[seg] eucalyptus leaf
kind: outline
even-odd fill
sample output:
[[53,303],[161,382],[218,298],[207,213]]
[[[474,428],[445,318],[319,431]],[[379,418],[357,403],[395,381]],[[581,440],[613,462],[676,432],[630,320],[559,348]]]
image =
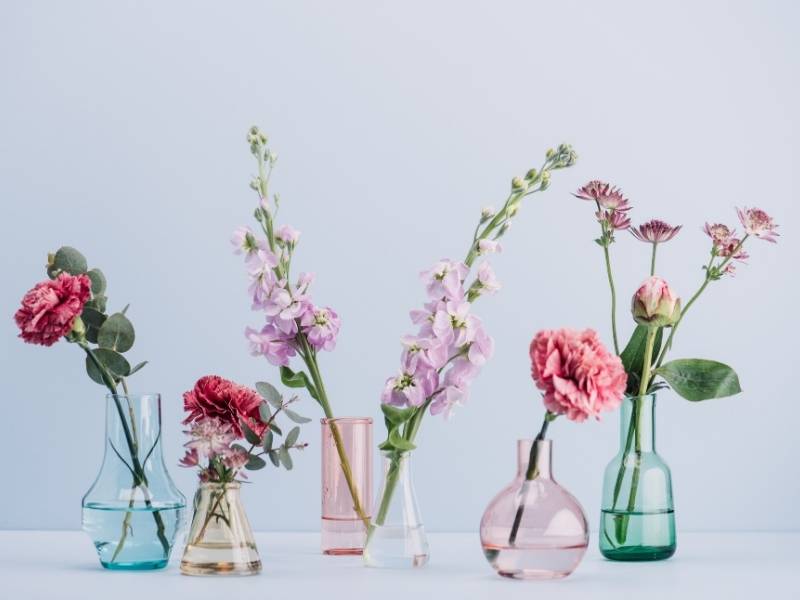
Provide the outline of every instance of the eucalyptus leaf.
[[259,406],[259,416],[262,422],[268,424],[271,417],[271,413],[268,402],[261,402]]
[[247,462],[244,469],[251,470],[258,470],[262,469],[266,466],[266,462],[259,456],[252,454],[250,454]]
[[111,349],[121,353],[128,351],[134,344],[135,336],[135,332],[132,324],[124,314],[120,313],[115,313],[108,317],[100,329],[97,337],[99,345],[103,348]]
[[149,361],[142,361],[136,365],[132,368],[129,375],[132,375],[140,370],[149,363],[147,362]]
[[282,429],[273,421],[270,425],[270,431],[271,431],[280,436],[284,435],[283,434]]
[[691,401],[698,401],[731,396],[741,392],[738,376],[732,368],[720,362],[703,359],[677,359],[669,362],[656,369],[655,373],[663,377],[676,392],[684,398]]
[[312,419],[304,417],[300,415],[291,409],[286,408],[282,410],[286,416],[292,421],[296,423],[301,424],[307,423],[312,421]]
[[85,306],[83,311],[81,317],[86,327],[86,337],[89,342],[96,344],[99,330],[107,318],[103,313],[90,306]]
[[275,467],[280,467],[279,454],[277,450],[270,450],[267,455],[270,460]]
[[256,382],[256,389],[261,397],[274,407],[277,409],[282,405],[282,396],[278,390],[271,384],[267,382]]
[[278,449],[279,459],[280,461],[287,470],[291,470],[293,467],[293,462],[288,450],[285,446]]
[[104,295],[95,295],[94,297],[86,302],[85,307],[89,307],[93,308],[102,313],[106,312],[107,302],[107,297]]
[[94,296],[101,295],[105,292],[107,284],[106,278],[100,269],[94,268],[86,273],[91,281],[91,291]]
[[299,426],[294,426],[285,437],[284,446],[288,448],[294,446],[298,439],[299,438],[300,430]]
[[[130,374],[131,370],[129,363],[122,355],[112,350],[103,348],[97,348],[92,351],[95,357],[115,378],[126,377]],[[92,380],[101,385],[105,385],[102,374],[90,357],[86,356],[86,367],[87,373]]]
[[53,263],[54,267],[72,275],[79,275],[87,272],[88,266],[86,259],[79,251],[74,248],[67,246],[62,246],[55,254]]
[[274,438],[273,432],[270,430],[265,434],[263,444],[263,448],[265,452],[270,452],[272,449]]
[[309,393],[315,400],[319,401],[319,397],[316,389],[304,371],[296,372],[289,368],[281,365],[280,370],[281,380],[286,386],[294,388],[301,388],[305,387],[309,392]]
[[245,438],[250,444],[257,445],[261,445],[261,439],[244,420],[240,421],[241,428],[245,436]]

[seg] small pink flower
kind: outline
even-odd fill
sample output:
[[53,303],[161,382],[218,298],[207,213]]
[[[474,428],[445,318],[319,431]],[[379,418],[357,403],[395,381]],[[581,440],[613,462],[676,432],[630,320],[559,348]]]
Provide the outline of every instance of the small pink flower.
[[725,225],[720,223],[712,224],[705,222],[704,231],[711,239],[714,246],[718,248],[724,247],[735,234],[735,232]]
[[501,285],[497,279],[491,266],[488,262],[484,262],[478,267],[477,276],[477,280],[480,285],[481,291],[484,291],[490,294],[494,294],[501,289]]
[[749,258],[749,254],[741,246],[741,240],[734,237],[729,237],[722,246],[719,246],[717,250],[718,254],[724,258],[728,258],[729,257],[744,263]]
[[335,348],[336,342],[340,327],[340,320],[336,312],[329,308],[319,308],[313,307],[303,313],[301,320],[302,332],[307,336],[309,342],[315,350],[322,350],[331,351]]
[[196,448],[190,448],[186,453],[184,457],[180,459],[179,464],[180,466],[190,468],[195,467],[199,465],[200,459],[198,452]]
[[610,410],[619,407],[626,388],[627,376],[619,357],[609,352],[602,344],[596,332],[590,329],[579,331],[568,329],[539,331],[530,344],[530,355],[532,366],[532,376],[538,388],[544,392],[544,403],[547,410],[556,414],[565,414],[568,419],[580,422],[591,416],[597,417],[602,410]]
[[502,251],[502,247],[499,242],[493,240],[483,239],[478,243],[478,254],[483,255],[493,253],[498,253]]
[[624,230],[629,228],[631,223],[630,218],[625,211],[613,210],[602,210],[595,213],[599,223],[606,223],[608,227],[613,230]]
[[224,452],[222,461],[225,467],[234,471],[237,471],[243,468],[249,461],[249,455],[247,451],[240,447],[230,447]]
[[631,308],[635,322],[644,325],[661,327],[674,324],[680,316],[680,299],[674,294],[665,280],[657,276],[652,276],[645,280],[633,296]]
[[454,262],[447,259],[443,259],[435,264],[429,269],[421,273],[420,275],[426,285],[426,289],[430,298],[437,300],[445,299],[450,300],[460,300],[464,297],[463,282],[467,275],[469,270],[464,263]]
[[276,238],[282,242],[289,245],[294,246],[298,242],[301,232],[288,225],[289,224],[285,224],[280,227],[276,233]]
[[776,231],[777,226],[766,212],[757,208],[746,208],[742,209],[737,209],[737,213],[746,233],[764,240],[775,243],[776,239],[779,235]]
[[436,370],[420,362],[414,371],[403,369],[397,376],[387,379],[381,398],[382,403],[400,407],[409,406],[421,406],[425,401],[437,388],[439,378]]
[[661,220],[654,219],[630,230],[633,236],[641,241],[654,244],[661,243],[671,240],[681,230],[682,226],[680,225],[674,227]]
[[249,257],[260,249],[266,248],[266,243],[262,241],[257,240],[252,230],[249,227],[243,226],[236,229],[233,233],[231,239],[231,243],[234,248],[234,254],[244,254]]
[[246,337],[250,345],[250,351],[253,356],[263,356],[272,364],[276,366],[289,366],[290,358],[296,355],[296,350],[293,342],[294,336],[284,334],[284,333],[272,324],[268,323],[259,331],[248,327],[245,332]]
[[189,430],[184,432],[192,438],[185,445],[189,450],[181,463],[185,466],[191,466],[190,463],[196,460],[198,464],[201,459],[208,459],[225,454],[229,449],[230,444],[237,438],[237,434],[230,423],[227,423],[216,417],[203,417],[192,422]]
[[580,199],[597,202],[602,209],[618,211],[626,211],[630,209],[629,201],[623,196],[622,192],[619,188],[610,186],[612,184],[597,180],[593,180],[581,188],[573,195]]
[[26,342],[49,347],[71,331],[76,318],[82,313],[85,304],[91,296],[91,282],[85,274],[75,276],[62,272],[56,279],[40,282],[23,297],[21,306],[13,316],[20,330],[19,336]]

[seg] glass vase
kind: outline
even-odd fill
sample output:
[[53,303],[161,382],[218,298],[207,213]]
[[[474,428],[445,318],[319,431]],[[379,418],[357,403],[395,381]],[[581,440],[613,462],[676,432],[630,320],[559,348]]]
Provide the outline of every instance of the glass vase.
[[482,517],[480,528],[481,542],[486,559],[501,576],[519,579],[553,579],[565,577],[574,571],[586,552],[589,536],[585,514],[577,500],[553,479],[551,457],[552,444],[550,440],[536,441],[533,479],[526,479],[534,440],[517,440],[517,469],[515,478],[489,504]]
[[106,395],[105,454],[99,474],[82,501],[82,528],[92,539],[103,568],[123,570],[141,570],[162,568],[167,565],[177,532],[180,526],[186,502],[184,497],[175,486],[168,473],[162,455],[162,440],[160,395]]
[[[372,495],[372,419],[367,417],[346,417],[321,420],[322,437],[321,478],[321,548],[323,553],[329,555],[362,555],[370,516],[368,508]],[[347,458],[347,465],[343,465],[340,455],[342,450]],[[359,505],[356,511],[354,494]]]
[[642,397],[625,399],[621,410],[620,447],[619,453],[612,459],[605,471],[601,510],[600,539],[600,551],[606,558],[624,561],[649,561],[666,559],[672,556],[676,549],[676,537],[670,469],[655,450],[655,437],[654,414],[656,399],[655,394]]
[[374,516],[369,529],[363,556],[366,565],[371,567],[392,568],[405,568],[422,567],[428,562],[429,552],[427,539],[419,511],[410,471],[411,456],[409,452],[384,452],[384,477],[373,512]]
[[252,575],[261,572],[261,563],[252,531],[240,497],[240,484],[236,482],[224,484],[209,482],[200,484],[194,499],[194,514],[180,566],[181,572],[188,575]]

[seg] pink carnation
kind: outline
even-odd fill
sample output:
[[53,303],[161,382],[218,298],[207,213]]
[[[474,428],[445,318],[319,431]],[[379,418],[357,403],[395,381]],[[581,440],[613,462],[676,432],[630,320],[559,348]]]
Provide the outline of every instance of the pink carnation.
[[260,421],[259,408],[262,400],[256,391],[218,376],[205,376],[198,380],[193,389],[183,394],[184,408],[188,415],[182,423],[186,424],[208,418],[218,418],[222,424],[229,424],[238,438],[243,438],[241,423],[243,420],[259,437],[263,432],[266,426]]
[[619,407],[626,388],[627,377],[619,357],[611,353],[604,347],[595,331],[589,328],[582,332],[566,329],[540,331],[531,342],[530,353],[532,364],[532,376],[538,388],[544,392],[544,403],[547,410],[557,414],[564,414],[571,420],[580,422],[591,416],[597,417],[602,410],[610,410]]
[[82,313],[85,303],[89,300],[91,293],[91,280],[84,274],[75,276],[62,272],[56,279],[41,282],[23,296],[21,308],[15,313],[14,318],[21,331],[20,336],[25,342],[50,346],[71,331],[75,319]]

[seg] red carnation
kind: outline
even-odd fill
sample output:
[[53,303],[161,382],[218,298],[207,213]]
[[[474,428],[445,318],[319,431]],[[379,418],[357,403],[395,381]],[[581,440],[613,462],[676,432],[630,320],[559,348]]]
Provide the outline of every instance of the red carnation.
[[23,296],[21,308],[15,313],[14,318],[21,331],[20,336],[25,342],[48,346],[52,345],[71,331],[75,319],[82,313],[84,306],[91,294],[91,280],[84,274],[75,276],[62,272],[56,279],[41,282]]
[[183,423],[185,424],[209,417],[217,418],[224,423],[229,423],[239,438],[244,437],[241,425],[242,420],[260,437],[266,428],[265,424],[260,420],[259,409],[262,400],[256,391],[218,376],[212,375],[200,378],[196,383],[193,389],[183,394],[184,408],[188,414]]

